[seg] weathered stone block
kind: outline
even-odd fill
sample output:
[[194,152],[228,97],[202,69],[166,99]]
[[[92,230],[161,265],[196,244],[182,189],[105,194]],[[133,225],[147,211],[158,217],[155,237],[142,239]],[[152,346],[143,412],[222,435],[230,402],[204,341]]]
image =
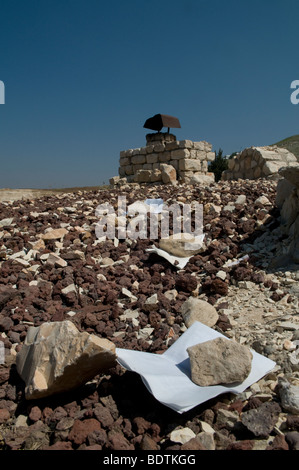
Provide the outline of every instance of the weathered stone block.
[[142,170],[143,169],[143,165],[141,164],[136,164],[134,165],[133,166],[133,170],[135,175],[138,170]]
[[196,158],[202,161],[205,161],[207,158],[207,154],[206,152],[201,150],[197,150],[197,152],[196,150],[197,154]]
[[168,151],[164,151],[166,152],[162,152],[158,154],[158,161],[163,163],[164,162],[168,162],[170,159],[171,153]]
[[181,159],[179,162],[179,169],[185,171],[201,171],[201,163],[199,160],[189,159]]
[[178,149],[179,147],[179,141],[176,141],[172,142],[167,142],[165,145],[165,149],[169,151]]
[[215,152],[208,152],[206,157],[208,161],[214,161],[215,159]]
[[193,176],[194,172],[190,171],[187,171],[179,170],[179,173],[182,180],[185,181],[189,178],[191,178]]
[[204,141],[205,149],[206,152],[210,152],[212,149],[212,144],[208,143],[209,142]]
[[126,157],[121,157],[119,162],[120,164],[120,166],[125,166],[130,164],[131,162],[130,163],[130,158]]
[[155,145],[154,146],[154,152],[159,153],[164,151],[165,149],[165,145],[163,143],[159,143]]
[[119,176],[121,177],[125,177],[126,176],[124,167],[119,167]]
[[268,176],[271,174],[278,173],[279,169],[283,167],[284,166],[284,162],[282,161],[267,161],[263,166],[262,171],[263,175]]
[[25,395],[27,399],[35,399],[71,390],[85,383],[103,370],[115,366],[116,360],[115,345],[108,340],[86,332],[80,333],[71,321],[66,320],[61,322],[51,322],[45,323],[38,327],[30,327],[22,348],[19,352],[16,359],[17,371],[25,383]]
[[134,165],[128,165],[124,167],[125,169],[125,174],[128,175],[132,175],[134,173],[133,166]]
[[151,182],[152,170],[148,170],[140,169],[135,174],[135,182],[140,183],[142,183]]
[[179,147],[181,148],[192,149],[193,147],[193,142],[190,140],[183,140],[179,141]]
[[152,170],[153,168],[152,164],[148,163],[147,163],[143,165],[143,169],[146,170]]
[[193,142],[193,146],[195,150],[196,149],[201,151],[205,151],[205,142],[201,141],[199,142]]
[[139,154],[142,155],[146,155],[147,151],[147,148],[145,147],[141,147],[139,150]]
[[131,163],[134,164],[142,164],[146,163],[146,159],[145,155],[133,155],[131,158]]
[[189,158],[190,154],[190,151],[187,149],[179,149],[171,151],[171,159],[173,160],[180,159]]
[[147,153],[151,153],[149,154],[153,153],[154,149],[154,145],[150,144],[146,146],[146,149]]
[[170,166],[171,164],[176,170],[178,173],[179,167],[179,160],[171,160],[168,162]]
[[154,182],[158,182],[161,181],[162,178],[161,171],[160,169],[153,169],[151,173],[150,180],[150,181],[154,183]]
[[161,176],[163,183],[167,184],[171,183],[172,185],[177,179],[176,171],[174,167],[170,165],[165,164],[161,164],[160,166],[161,172]]
[[202,161],[201,164],[201,170],[206,173],[208,170],[208,162],[206,161]]
[[159,162],[158,161],[158,154],[154,153],[149,153],[148,155],[147,153],[146,159],[147,163],[151,163],[151,164]]

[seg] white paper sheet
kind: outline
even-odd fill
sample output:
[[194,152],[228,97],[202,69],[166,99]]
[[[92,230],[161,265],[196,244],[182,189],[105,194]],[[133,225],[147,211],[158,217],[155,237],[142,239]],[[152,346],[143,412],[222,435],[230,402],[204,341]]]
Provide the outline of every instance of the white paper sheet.
[[140,374],[142,380],[147,388],[157,400],[180,414],[189,410],[196,406],[221,394],[231,392],[237,394],[242,392],[269,372],[275,367],[276,363],[252,350],[251,351],[253,355],[251,372],[244,382],[229,386],[219,385],[205,387],[201,387],[192,382],[191,377],[190,363],[187,348],[190,346],[219,337],[225,336],[214,330],[199,322],[195,322],[164,354],[155,354],[144,352],[117,348],[116,352],[118,357],[119,364],[128,370]]
[[147,252],[151,252],[157,254],[165,259],[174,266],[179,269],[183,269],[189,261],[191,257],[178,257],[171,255],[167,252],[164,250],[160,249],[153,245],[151,248],[146,249]]

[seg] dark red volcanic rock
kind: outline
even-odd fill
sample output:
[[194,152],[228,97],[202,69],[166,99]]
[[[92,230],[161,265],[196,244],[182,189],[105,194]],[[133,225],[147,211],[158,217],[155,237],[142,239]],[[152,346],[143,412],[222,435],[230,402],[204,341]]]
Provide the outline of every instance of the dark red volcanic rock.
[[[257,224],[264,214],[253,204],[259,195],[264,194],[275,204],[275,183],[263,181],[247,182],[220,183],[207,187],[144,186],[48,196],[33,200],[0,204],[1,219],[13,217],[13,223],[0,229],[0,341],[5,346],[6,362],[0,365],[0,418],[1,430],[0,449],[89,450],[205,450],[204,445],[198,436],[183,444],[169,441],[169,435],[176,427],[190,427],[198,435],[201,431],[201,421],[214,427],[220,409],[224,408],[245,417],[242,429],[225,426],[215,430],[214,439],[216,449],[249,450],[253,448],[256,433],[269,435],[272,431],[277,414],[272,405],[262,414],[264,404],[254,398],[225,406],[221,397],[181,415],[160,404],[146,389],[140,377],[117,366],[75,391],[28,404],[24,397],[24,384],[15,369],[15,354],[23,345],[29,326],[38,326],[45,322],[71,320],[78,329],[109,339],[118,347],[161,354],[181,335],[184,324],[180,312],[181,305],[191,295],[202,295],[219,310],[229,308],[229,302],[220,303],[233,282],[250,281],[273,289],[274,302],[278,300],[277,288],[264,279],[251,259],[229,267],[224,266],[227,261],[234,260],[241,253],[240,242],[255,240]],[[146,249],[157,243],[157,239],[106,241],[99,243],[95,233],[95,208],[103,202],[108,202],[117,208],[118,195],[125,195],[128,203],[158,197],[175,202],[179,196],[188,202],[199,201],[204,207],[205,251],[192,257],[184,270],[179,271],[162,258],[148,253]],[[287,417],[288,433],[285,438],[276,436],[269,450],[298,447],[298,424],[295,418]],[[239,194],[246,194],[246,206],[238,205],[232,212],[223,210],[217,215],[205,212],[205,205],[209,203],[224,206],[235,200]],[[66,228],[67,233],[60,239],[41,241],[47,230]],[[221,312],[216,327],[224,332],[232,328],[229,317]],[[18,415],[25,416],[24,426],[14,426]],[[157,302],[148,306],[146,300],[157,293]],[[245,419],[254,411],[255,424]],[[227,274],[224,281],[216,274],[221,270]],[[143,336],[145,327],[151,330],[150,337]],[[274,206],[267,206],[266,210],[270,212]],[[263,430],[258,427],[264,419]],[[215,203],[215,193],[219,196]]]

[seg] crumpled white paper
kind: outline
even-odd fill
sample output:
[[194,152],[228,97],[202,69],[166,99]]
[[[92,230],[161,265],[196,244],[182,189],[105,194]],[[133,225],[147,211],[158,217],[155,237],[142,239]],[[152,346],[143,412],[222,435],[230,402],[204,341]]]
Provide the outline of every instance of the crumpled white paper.
[[195,322],[164,354],[156,354],[138,351],[117,348],[116,351],[118,363],[128,370],[140,374],[142,380],[149,391],[158,401],[175,411],[181,414],[204,402],[209,400],[221,394],[231,392],[237,394],[242,392],[269,372],[275,367],[276,363],[252,350],[251,351],[253,355],[251,372],[244,382],[236,384],[201,387],[192,382],[190,363],[187,348],[196,344],[225,336],[199,322]]
[[183,269],[189,261],[191,257],[192,256],[186,257],[177,257],[173,255],[170,254],[164,250],[160,249],[153,245],[151,248],[146,249],[147,252],[151,252],[157,254],[165,259],[174,266],[179,269]]
[[[186,257],[178,257],[170,254],[164,250],[156,247],[154,244],[153,246],[145,250],[148,252],[152,252],[157,254],[165,259],[174,266],[179,269],[184,269],[184,268],[189,261],[194,255],[193,255]],[[202,245],[204,240],[205,234],[203,234],[198,236],[194,237],[194,241],[190,242],[190,246],[187,241],[187,243],[186,244],[186,249],[190,249],[201,248]]]

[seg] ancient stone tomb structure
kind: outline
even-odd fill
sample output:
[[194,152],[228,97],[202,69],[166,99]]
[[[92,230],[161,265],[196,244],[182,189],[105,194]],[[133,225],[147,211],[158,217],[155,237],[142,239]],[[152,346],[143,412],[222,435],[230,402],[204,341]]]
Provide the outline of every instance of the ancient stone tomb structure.
[[275,146],[267,146],[265,147],[253,147],[245,149],[234,157],[228,160],[228,169],[222,173],[222,180],[251,179],[265,178],[278,179],[280,178],[278,172],[280,168],[288,166],[294,162],[298,162],[295,156],[286,149]]
[[157,132],[146,136],[147,143],[145,147],[126,150],[120,152],[120,158],[119,177],[129,182],[146,183],[154,183],[158,182],[167,183],[173,183],[177,181],[190,184],[199,183],[210,183],[214,181],[214,174],[209,172],[208,163],[215,159],[215,154],[212,150],[212,145],[205,141],[195,142],[188,140],[184,140],[178,141],[173,134]]

